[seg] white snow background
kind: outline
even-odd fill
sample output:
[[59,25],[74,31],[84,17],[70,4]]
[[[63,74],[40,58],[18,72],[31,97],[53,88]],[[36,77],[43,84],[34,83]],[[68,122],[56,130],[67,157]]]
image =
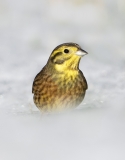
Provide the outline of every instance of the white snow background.
[[[125,0],[69,0],[23,0],[19,1],[15,0],[0,0],[0,160],[125,160]],[[84,100],[78,108],[72,111],[64,113],[48,115],[43,116],[35,106],[32,99],[32,83],[35,76],[42,68],[46,63],[51,51],[58,45],[65,42],[75,42],[81,45],[89,54],[81,59],[80,68],[83,72],[87,80],[89,86]]]

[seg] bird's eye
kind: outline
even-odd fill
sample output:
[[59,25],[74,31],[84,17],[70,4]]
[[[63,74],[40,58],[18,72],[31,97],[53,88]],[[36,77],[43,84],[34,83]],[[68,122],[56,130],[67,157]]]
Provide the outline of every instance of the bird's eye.
[[68,49],[64,49],[64,53],[69,53],[69,50]]

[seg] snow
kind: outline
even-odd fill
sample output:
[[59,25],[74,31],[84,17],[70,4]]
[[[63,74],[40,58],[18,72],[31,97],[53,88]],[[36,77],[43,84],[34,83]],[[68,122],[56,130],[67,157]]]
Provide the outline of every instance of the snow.
[[[125,158],[125,68],[125,21],[124,17],[125,11],[125,3],[123,0],[105,1],[101,0],[87,1],[75,0],[71,1],[61,0],[49,0],[45,1],[39,0],[25,0],[20,1],[12,0],[1,0],[0,5],[0,89],[0,160],[35,160],[33,159],[41,160],[84,160],[124,160]],[[56,114],[42,115],[35,106],[32,99],[32,83],[35,76],[45,64],[52,50],[58,45],[65,42],[74,42],[80,44],[89,54],[83,57],[80,64],[80,68],[83,72],[87,80],[89,88],[87,91],[85,98],[81,105],[77,109],[67,112]]]

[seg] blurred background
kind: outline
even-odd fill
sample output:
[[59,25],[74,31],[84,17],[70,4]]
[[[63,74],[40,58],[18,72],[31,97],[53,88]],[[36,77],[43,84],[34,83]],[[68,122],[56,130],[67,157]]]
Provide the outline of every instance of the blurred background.
[[[24,0],[20,1],[14,0],[0,0],[0,87],[0,158],[3,160],[25,160],[29,159],[46,160],[84,160],[82,159],[91,160],[125,160],[125,155],[124,149],[125,147],[125,4],[124,0],[67,0]],[[80,106],[71,112],[64,113],[56,115],[41,115],[35,106],[32,99],[32,83],[35,76],[42,68],[46,63],[50,54],[55,47],[60,44],[67,42],[73,42],[77,43],[85,50],[89,53],[87,56],[83,57],[80,64],[80,68],[83,72],[87,80],[89,86],[84,100]]]

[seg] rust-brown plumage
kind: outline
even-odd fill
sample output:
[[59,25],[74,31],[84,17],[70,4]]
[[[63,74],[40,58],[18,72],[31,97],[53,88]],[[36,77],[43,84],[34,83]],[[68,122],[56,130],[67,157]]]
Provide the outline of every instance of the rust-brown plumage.
[[51,54],[47,63],[44,67],[37,75],[34,80],[33,85],[32,91],[34,94],[34,102],[39,109],[44,112],[45,111],[49,112],[54,111],[59,111],[63,109],[73,108],[79,105],[82,101],[85,95],[86,89],[88,88],[86,80],[83,74],[79,69],[79,64],[81,57],[87,53],[86,51],[82,50],[78,44],[72,43],[65,43],[61,45],[60,45],[55,48]]

